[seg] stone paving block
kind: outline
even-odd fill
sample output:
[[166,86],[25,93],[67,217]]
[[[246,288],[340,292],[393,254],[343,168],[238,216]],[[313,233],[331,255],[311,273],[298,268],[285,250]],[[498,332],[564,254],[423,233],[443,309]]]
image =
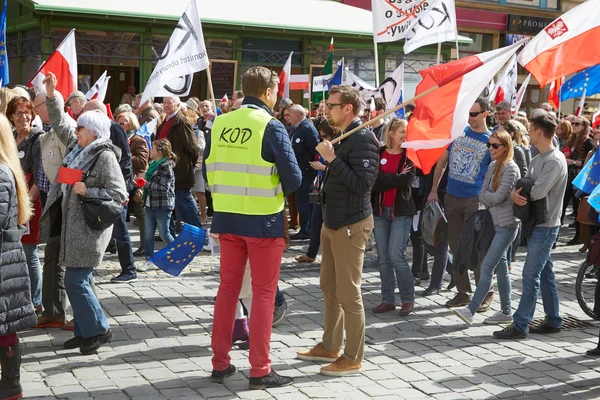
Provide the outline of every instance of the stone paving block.
[[[417,389],[423,393],[427,395],[431,395],[451,391],[442,384],[433,381],[427,380],[426,381],[410,382],[413,387]],[[401,391],[404,393],[404,390]]]

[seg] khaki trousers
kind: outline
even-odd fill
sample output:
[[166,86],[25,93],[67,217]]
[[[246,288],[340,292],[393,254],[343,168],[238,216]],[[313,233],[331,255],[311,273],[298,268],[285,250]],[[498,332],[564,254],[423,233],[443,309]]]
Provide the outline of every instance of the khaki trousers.
[[336,230],[328,229],[324,224],[321,234],[321,243],[322,259],[320,277],[320,286],[324,296],[324,327],[323,344],[326,350],[336,352],[342,348],[344,336],[344,327],[346,332],[346,344],[343,355],[350,361],[362,361],[364,356],[365,334],[365,318],[361,290],[361,284],[365,247],[374,226],[373,216],[369,217],[363,220]]

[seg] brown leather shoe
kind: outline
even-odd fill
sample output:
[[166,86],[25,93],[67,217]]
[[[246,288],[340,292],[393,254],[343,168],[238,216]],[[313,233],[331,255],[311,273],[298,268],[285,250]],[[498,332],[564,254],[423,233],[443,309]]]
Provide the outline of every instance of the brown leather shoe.
[[358,374],[362,373],[362,361],[357,361],[355,362],[348,360],[343,356],[341,356],[333,363],[328,365],[321,368],[320,373],[329,376],[340,377]]
[[311,258],[306,255],[301,255],[297,257],[296,256],[295,260],[300,263],[311,263],[315,262],[315,258]]
[[399,313],[400,316],[406,316],[412,313],[412,312],[414,308],[414,302],[410,303],[403,303]]
[[322,343],[319,343],[307,352],[297,352],[297,358],[301,360],[310,361],[314,361],[335,362],[340,356],[340,352],[332,352],[328,351],[324,348]]
[[74,319],[72,319],[72,320],[64,324],[63,329],[63,330],[74,331]]
[[490,307],[493,301],[494,297],[494,292],[489,292],[484,299],[484,300],[480,306],[478,307],[477,312],[479,313],[487,311]]
[[446,306],[451,308],[454,307],[462,307],[468,305],[471,299],[470,295],[469,295],[465,293],[457,293],[453,299],[449,300],[446,304]]
[[45,316],[40,316],[42,317],[38,318],[38,324],[34,327],[40,329],[45,328],[62,328],[65,324],[65,318]]
[[374,313],[383,313],[391,311],[394,311],[396,308],[397,307],[393,304],[382,302],[381,304],[376,307],[371,311]]

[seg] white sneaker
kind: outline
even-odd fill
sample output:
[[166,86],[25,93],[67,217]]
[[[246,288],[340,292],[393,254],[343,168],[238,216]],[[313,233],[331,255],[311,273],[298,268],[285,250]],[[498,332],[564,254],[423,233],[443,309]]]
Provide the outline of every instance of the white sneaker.
[[505,314],[501,311],[497,311],[495,314],[490,317],[486,318],[483,322],[485,324],[508,324],[512,323],[512,315],[509,315]]
[[147,260],[148,261],[144,261],[141,265],[139,263],[137,267],[136,265],[136,270],[139,272],[145,272],[151,270],[153,270],[159,268],[154,264],[151,262]]
[[465,308],[456,309],[452,309],[455,314],[464,322],[468,325],[472,325],[474,317],[469,308],[467,307],[463,307]]

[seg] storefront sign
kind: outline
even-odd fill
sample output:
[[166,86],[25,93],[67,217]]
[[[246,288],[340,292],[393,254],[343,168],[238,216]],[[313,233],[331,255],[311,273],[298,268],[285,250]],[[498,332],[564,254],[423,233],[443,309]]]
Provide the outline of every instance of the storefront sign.
[[534,35],[540,32],[547,26],[553,22],[553,19],[535,17],[515,15],[509,14],[506,31],[510,32],[521,33],[534,34]]

